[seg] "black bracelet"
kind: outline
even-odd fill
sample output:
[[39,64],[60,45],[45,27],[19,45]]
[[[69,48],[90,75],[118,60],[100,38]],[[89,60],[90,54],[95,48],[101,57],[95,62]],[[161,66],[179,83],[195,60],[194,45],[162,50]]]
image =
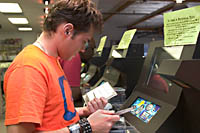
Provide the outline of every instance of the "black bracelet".
[[90,124],[86,118],[81,119],[79,120],[79,124],[82,130],[82,133],[92,133],[92,129]]

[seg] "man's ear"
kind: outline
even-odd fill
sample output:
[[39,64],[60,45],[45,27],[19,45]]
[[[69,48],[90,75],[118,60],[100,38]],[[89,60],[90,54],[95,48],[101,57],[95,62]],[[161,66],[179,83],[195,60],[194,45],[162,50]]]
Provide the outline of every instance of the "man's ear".
[[69,23],[66,23],[64,26],[64,33],[67,35],[69,35],[73,33],[74,28],[73,24]]

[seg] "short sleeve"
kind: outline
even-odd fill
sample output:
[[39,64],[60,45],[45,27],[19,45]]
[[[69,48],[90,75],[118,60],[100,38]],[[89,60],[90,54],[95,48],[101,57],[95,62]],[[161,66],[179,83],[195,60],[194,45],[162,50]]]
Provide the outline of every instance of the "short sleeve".
[[41,124],[46,99],[47,95],[47,83],[44,75],[34,68],[29,66],[24,66],[22,67],[18,67],[12,71],[5,77],[6,81],[4,85],[5,89],[6,99],[6,112],[5,125],[17,124],[21,122],[29,122],[34,123]]

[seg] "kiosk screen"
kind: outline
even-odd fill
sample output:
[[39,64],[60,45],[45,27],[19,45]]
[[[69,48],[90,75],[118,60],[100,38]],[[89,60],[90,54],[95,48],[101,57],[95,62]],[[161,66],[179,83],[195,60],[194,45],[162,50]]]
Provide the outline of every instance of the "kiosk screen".
[[86,81],[88,81],[90,79],[91,75],[90,74],[86,74],[86,75],[83,80]]
[[103,80],[97,85],[99,86],[105,83],[107,81]]
[[156,114],[159,111],[160,107],[160,106],[155,104],[140,97],[138,97],[131,106],[134,108],[134,109],[130,112],[138,118],[142,120],[143,122],[148,123]]

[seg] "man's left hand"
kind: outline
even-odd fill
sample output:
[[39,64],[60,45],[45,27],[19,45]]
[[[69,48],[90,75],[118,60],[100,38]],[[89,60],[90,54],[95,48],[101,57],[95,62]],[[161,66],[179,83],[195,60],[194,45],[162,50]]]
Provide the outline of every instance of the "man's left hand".
[[99,98],[95,98],[89,102],[88,101],[87,107],[89,115],[93,113],[99,109],[104,109],[105,105],[109,102],[104,98],[103,97]]

